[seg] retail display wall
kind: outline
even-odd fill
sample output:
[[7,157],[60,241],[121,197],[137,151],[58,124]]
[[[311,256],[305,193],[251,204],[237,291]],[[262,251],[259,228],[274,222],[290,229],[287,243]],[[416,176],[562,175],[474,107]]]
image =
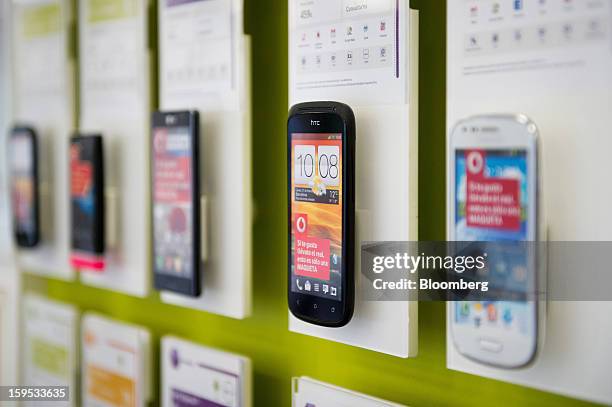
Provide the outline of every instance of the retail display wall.
[[[497,405],[503,400],[504,405],[572,406],[581,405],[580,401],[447,369],[446,358],[445,303],[425,302],[419,305],[419,352],[417,358],[403,359],[295,333],[288,331],[286,289],[287,250],[286,197],[286,123],[288,99],[287,38],[287,2],[276,0],[245,0],[245,32],[252,38],[252,174],[255,214],[253,229],[253,310],[251,318],[239,320],[162,303],[156,293],[144,298],[138,298],[81,284],[25,275],[24,288],[76,305],[82,311],[94,311],[150,329],[155,356],[159,354],[159,340],[164,335],[171,334],[203,345],[241,354],[251,359],[253,372],[253,401],[255,406],[291,406],[291,378],[305,376],[395,402],[413,406],[448,405]],[[410,5],[420,11],[419,146],[419,239],[424,240],[445,240],[445,152],[446,2],[442,0],[413,0]],[[153,356],[153,388],[159,390],[159,359]],[[159,391],[154,396],[159,401]]]

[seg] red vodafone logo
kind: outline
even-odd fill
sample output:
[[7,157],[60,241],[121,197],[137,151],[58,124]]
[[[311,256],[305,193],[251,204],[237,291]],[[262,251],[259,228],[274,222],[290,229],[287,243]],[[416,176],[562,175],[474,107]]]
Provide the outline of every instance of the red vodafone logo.
[[295,217],[295,230],[297,234],[305,234],[307,231],[308,220],[308,216],[305,214],[296,214]]
[[472,151],[467,154],[466,161],[467,170],[471,174],[477,175],[482,173],[484,168],[484,159],[483,154],[479,151]]

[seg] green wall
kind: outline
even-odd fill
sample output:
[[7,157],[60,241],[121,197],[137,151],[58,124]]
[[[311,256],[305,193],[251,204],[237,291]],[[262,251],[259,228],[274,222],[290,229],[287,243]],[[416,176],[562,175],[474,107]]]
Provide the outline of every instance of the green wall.
[[[286,229],[285,139],[288,98],[287,47],[287,0],[246,0],[246,31],[252,35],[253,55],[253,187],[257,211],[253,229],[254,310],[253,317],[240,321],[163,304],[155,293],[143,300],[74,283],[59,282],[30,276],[25,281],[25,288],[45,292],[50,297],[76,304],[83,310],[93,310],[150,328],[155,338],[170,333],[193,341],[250,356],[254,367],[254,400],[257,407],[290,406],[290,378],[305,375],[355,390],[413,406],[449,405],[564,406],[584,404],[579,401],[446,369],[445,328],[445,307],[443,303],[422,302],[419,306],[419,353],[416,359],[402,359],[288,332],[286,299]],[[420,239],[425,240],[443,240],[445,236],[445,47],[446,0],[412,0],[411,5],[421,11],[420,58],[420,106],[419,175]],[[159,372],[157,368],[153,373],[157,379]]]

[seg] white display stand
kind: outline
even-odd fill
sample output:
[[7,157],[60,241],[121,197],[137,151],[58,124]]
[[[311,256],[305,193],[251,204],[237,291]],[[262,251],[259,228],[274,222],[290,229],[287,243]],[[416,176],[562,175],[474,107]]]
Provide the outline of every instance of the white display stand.
[[25,294],[23,304],[22,334],[21,338],[22,346],[22,385],[31,386],[68,386],[70,390],[69,401],[54,402],[54,405],[63,406],[78,406],[78,393],[77,389],[78,353],[78,311],[74,306],[54,301],[32,294]]
[[19,250],[19,267],[25,271],[65,279],[72,279],[74,275],[68,264],[69,244],[68,155],[68,136],[74,128],[74,56],[69,48],[74,23],[71,0],[13,0],[12,14],[13,18],[13,122],[31,126],[37,131],[39,146],[39,174],[41,242],[36,248]]
[[107,246],[105,255],[106,265],[104,272],[81,271],[81,282],[141,297],[148,295],[150,284],[149,235],[150,215],[149,168],[150,88],[150,53],[148,37],[149,2],[145,0],[121,0],[111,3],[90,0],[80,2],[79,13],[80,42],[81,108],[80,132],[89,133],[99,133],[103,135],[105,181]]
[[[0,385],[18,385],[19,325],[19,310],[20,276],[15,265],[13,245],[12,227],[10,219],[9,189],[8,185],[6,160],[2,160],[3,164],[0,167]],[[7,1],[0,3],[0,157],[6,157],[6,137],[9,131],[11,112],[11,40],[11,2]]]
[[19,318],[20,314],[19,305],[19,295],[21,288],[18,270],[14,267],[3,265],[0,268],[0,385],[17,385],[19,382],[19,362],[18,358],[19,354]]
[[[11,104],[11,31],[11,2],[5,1],[0,6],[0,157],[6,157],[7,151],[7,136],[10,130]],[[0,264],[5,265],[12,263],[14,254],[12,236],[12,227],[10,217],[10,200],[6,161],[4,161],[0,168]]]
[[292,378],[292,407],[308,407],[312,406],[321,407],[402,407],[402,405],[390,402],[352,391],[322,382],[306,377]]
[[[487,8],[471,11],[466,3],[449,1],[448,5],[447,128],[448,134],[458,120],[477,114],[490,113],[524,113],[538,124],[541,137],[543,202],[548,224],[548,239],[554,241],[612,241],[612,219],[609,215],[609,205],[612,195],[608,174],[612,173],[612,162],[609,158],[612,140],[608,135],[612,124],[609,114],[612,110],[612,55],[611,50],[612,10],[609,1],[586,3],[524,2],[524,9],[515,10],[509,2],[493,17]],[[502,369],[477,363],[463,356],[456,350],[449,327],[451,312],[447,312],[447,366],[452,369],[592,401],[608,404],[612,403],[609,369],[612,362],[612,321],[609,317],[612,307],[610,302],[568,302],[554,301],[549,303],[546,324],[546,336],[534,363],[523,369]],[[554,282],[555,270],[549,266],[547,279]],[[521,30],[522,37],[516,37],[516,30]],[[497,32],[497,41],[492,40]]]
[[[417,198],[418,68],[418,11],[408,9],[407,2],[397,3],[402,5],[394,19],[408,23],[400,29],[398,51],[406,65],[403,69],[398,61],[399,72],[404,76],[406,89],[385,82],[386,77],[381,77],[377,70],[354,73],[335,72],[340,81],[346,81],[341,75],[345,75],[353,82],[381,81],[377,87],[363,89],[340,86],[334,87],[323,86],[315,90],[310,89],[310,78],[299,71],[313,61],[319,61],[319,51],[324,59],[331,52],[341,56],[348,51],[340,49],[350,25],[352,36],[361,31],[389,30],[392,21],[378,19],[377,12],[384,6],[382,2],[371,1],[372,16],[367,11],[359,13],[352,19],[342,14],[342,19],[328,22],[321,28],[320,23],[333,11],[322,8],[341,6],[338,2],[324,3],[298,11],[297,1],[289,0],[290,50],[290,104],[319,100],[333,100],[349,104],[356,115],[356,214],[355,259],[357,284],[354,315],[350,323],[341,328],[328,328],[306,323],[289,314],[289,327],[291,331],[335,341],[401,357],[416,356],[418,343],[418,314],[417,302],[395,301],[368,301],[360,297],[359,284],[367,284],[359,271],[361,241],[408,241],[417,239]],[[331,75],[315,66],[312,80],[327,81]],[[368,41],[358,39],[349,46],[361,50]],[[369,58],[375,58],[377,52],[382,52],[378,44],[370,48]],[[297,24],[298,17],[312,15],[312,22]],[[328,35],[341,43],[324,50],[326,41],[333,42]],[[311,41],[311,51],[303,51],[303,44]],[[353,51],[351,58],[358,58],[362,53]],[[299,82],[306,82],[305,88],[300,88]],[[306,52],[303,57],[296,54]]]
[[201,265],[202,294],[197,299],[166,291],[161,293],[161,299],[165,302],[240,319],[250,316],[252,305],[252,252],[251,120],[250,101],[250,41],[243,31],[243,0],[216,0],[205,2],[200,1],[175,5],[159,2],[160,105],[162,110],[198,110],[200,117],[200,186],[206,205],[202,205],[202,225],[201,229],[203,252],[208,254]]
[[162,407],[178,406],[177,399],[187,404],[197,406],[213,405],[237,407],[249,407],[253,406],[252,397],[252,376],[250,359],[245,357],[202,346],[180,339],[169,336],[164,336],[161,341],[161,385]]
[[152,387],[152,345],[149,331],[143,328],[113,320],[91,313],[87,313],[82,317],[81,334],[81,374],[82,380],[81,387],[82,397],[81,404],[86,407],[101,406],[127,406],[146,407],[152,403],[154,391]]

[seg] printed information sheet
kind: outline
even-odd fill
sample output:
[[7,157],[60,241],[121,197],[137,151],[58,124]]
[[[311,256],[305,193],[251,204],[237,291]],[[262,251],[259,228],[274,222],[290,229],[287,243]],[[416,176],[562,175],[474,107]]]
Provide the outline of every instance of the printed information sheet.
[[161,0],[160,5],[160,81],[162,100],[169,98],[184,100],[186,106],[204,106],[210,109],[237,110],[239,106],[238,53],[242,51],[240,45],[242,41],[242,19],[241,4],[233,0]]
[[62,6],[59,1],[37,2],[16,6],[17,19],[15,23],[14,71],[16,103],[15,111],[19,113],[30,111],[33,106],[44,106],[40,113],[46,117],[45,110],[50,107],[55,112],[57,108],[52,108],[64,94],[68,86],[66,71],[66,60],[66,38],[63,31],[64,18]]
[[[77,347],[77,311],[71,306],[50,301],[29,295],[24,298],[23,333],[23,371],[24,385],[31,386],[69,386],[71,391],[75,390]],[[70,402],[53,402],[58,406],[75,406],[76,394],[71,394]]]
[[143,0],[84,0],[81,7],[80,31],[81,69],[81,88],[82,104],[89,107],[95,106],[106,110],[114,108],[118,111],[128,112],[144,103],[148,105],[148,100],[141,100],[146,97],[142,77],[147,68],[142,56],[147,44],[146,24],[143,15],[142,4]]
[[293,387],[293,407],[402,407],[401,405],[389,402],[321,382],[308,378],[294,378]]
[[176,338],[168,337],[162,339],[162,365],[163,407],[245,407],[249,406],[246,394],[245,376],[249,375],[247,368],[248,362],[242,357],[196,345]]
[[146,405],[144,391],[146,379],[145,375],[151,373],[144,370],[145,345],[142,341],[142,333],[138,328],[120,324],[94,316],[89,315],[84,318],[82,330],[82,380],[83,405],[94,407],[140,407]]
[[403,0],[290,0],[290,99],[292,103],[315,100],[339,100],[345,103],[364,106],[382,104],[407,104],[407,46],[408,2]]

